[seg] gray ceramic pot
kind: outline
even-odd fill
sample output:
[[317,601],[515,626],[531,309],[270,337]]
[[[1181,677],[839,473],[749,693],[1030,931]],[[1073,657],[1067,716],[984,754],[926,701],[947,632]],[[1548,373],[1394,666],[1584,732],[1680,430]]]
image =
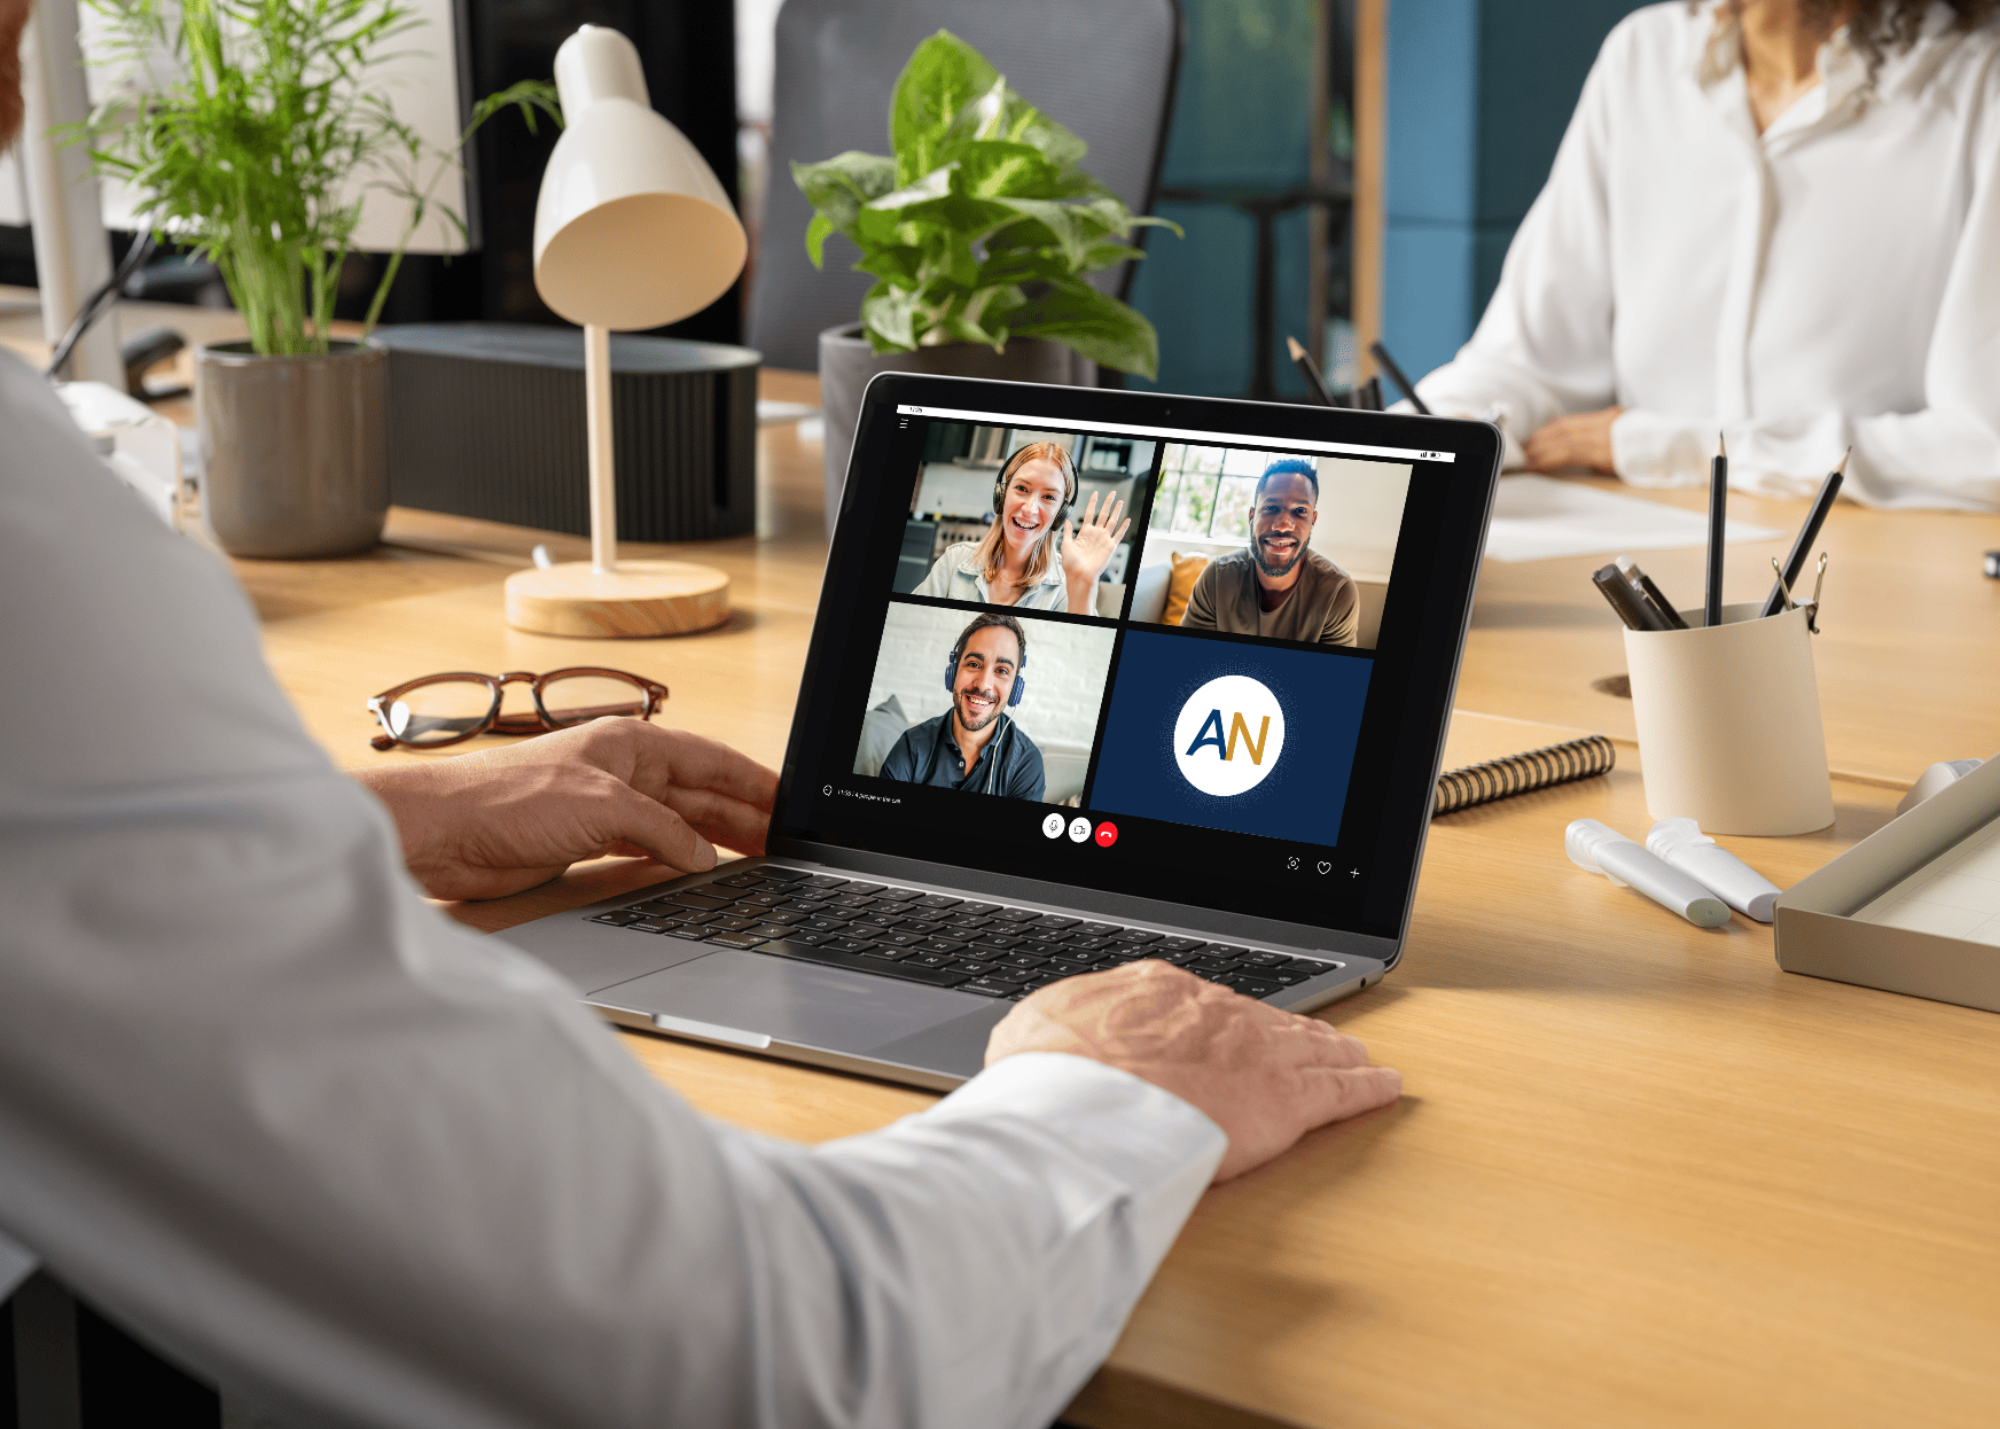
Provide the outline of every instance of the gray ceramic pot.
[[202,502],[206,527],[223,549],[236,556],[266,558],[328,557],[365,550],[380,540],[388,505],[386,430],[386,351],[339,342],[324,356],[258,357],[246,341],[208,346],[197,355],[195,397],[202,464]]
[[822,332],[819,339],[819,369],[824,425],[825,511],[829,538],[835,525],[864,389],[872,377],[885,371],[1063,385],[1096,385],[1097,366],[1065,346],[1035,337],[1011,339],[1000,354],[985,346],[960,344],[920,348],[913,352],[876,353],[862,334],[859,323]]

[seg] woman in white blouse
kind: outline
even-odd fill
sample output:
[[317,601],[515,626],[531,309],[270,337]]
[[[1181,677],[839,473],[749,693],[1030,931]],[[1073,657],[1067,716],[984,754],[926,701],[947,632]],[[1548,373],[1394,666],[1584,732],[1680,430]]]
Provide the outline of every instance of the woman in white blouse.
[[1609,470],[1638,485],[1675,485],[1703,480],[1720,432],[1726,435],[1733,485],[1771,495],[1806,495],[1852,445],[1844,494],[1874,506],[2000,508],[2000,36],[1994,0],[1677,0],[1633,13],[1605,41],[1543,191],[1516,233],[1488,312],[1459,356],[1418,385],[1435,411],[1496,419],[1508,434],[1510,466]]
[[1114,498],[1106,498],[1101,511],[1094,492],[1078,528],[1070,529],[1066,517],[1078,494],[1078,478],[1070,453],[1055,442],[1034,442],[1013,451],[1003,465],[995,486],[993,522],[982,540],[952,545],[941,555],[913,594],[995,605],[1095,614],[1094,587],[1131,523],[1118,521],[1124,506]]

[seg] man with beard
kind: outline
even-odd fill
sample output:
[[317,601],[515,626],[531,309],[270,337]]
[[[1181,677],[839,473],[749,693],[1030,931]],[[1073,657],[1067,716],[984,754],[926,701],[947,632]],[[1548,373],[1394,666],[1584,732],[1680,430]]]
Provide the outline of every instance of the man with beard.
[[1258,480],[1251,517],[1251,543],[1247,549],[1215,559],[1201,572],[1190,596],[1182,628],[1205,629],[1302,643],[1355,646],[1358,633],[1358,594],[1353,580],[1334,563],[1308,546],[1317,518],[1318,479],[1312,462],[1290,457],[1272,463]]
[[1024,695],[1025,634],[1019,620],[1009,615],[981,614],[970,623],[955,643],[949,660],[947,683],[952,696],[952,710],[909,728],[891,750],[880,771],[883,778],[1036,801],[1044,797],[1045,775],[1041,751],[1003,711],[1018,701],[1017,686]]

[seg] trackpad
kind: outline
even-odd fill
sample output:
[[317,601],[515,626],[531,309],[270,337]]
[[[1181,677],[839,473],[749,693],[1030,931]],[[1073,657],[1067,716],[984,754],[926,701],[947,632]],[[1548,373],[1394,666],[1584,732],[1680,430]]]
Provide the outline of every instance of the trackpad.
[[650,1014],[659,1013],[758,1034],[810,1047],[861,1055],[977,1010],[984,1000],[969,994],[758,954],[719,949],[697,960],[596,991],[589,1001]]

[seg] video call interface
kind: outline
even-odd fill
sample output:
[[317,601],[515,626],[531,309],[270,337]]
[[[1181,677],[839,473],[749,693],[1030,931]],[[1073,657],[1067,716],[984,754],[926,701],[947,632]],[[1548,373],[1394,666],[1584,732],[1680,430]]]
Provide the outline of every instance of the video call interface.
[[[1337,453],[1095,430],[1042,430],[1013,421],[903,408],[897,416],[867,583],[848,619],[845,688],[826,743],[812,819],[820,835],[880,848],[888,828],[919,826],[932,838],[973,840],[1042,876],[1095,884],[1090,858],[1147,865],[1157,878],[1216,872],[1323,902],[1355,903],[1366,883],[1366,857],[1346,828],[1373,791],[1362,749],[1379,662],[1395,655],[1398,561],[1417,464]],[[948,861],[980,863],[979,854],[959,845]]]

